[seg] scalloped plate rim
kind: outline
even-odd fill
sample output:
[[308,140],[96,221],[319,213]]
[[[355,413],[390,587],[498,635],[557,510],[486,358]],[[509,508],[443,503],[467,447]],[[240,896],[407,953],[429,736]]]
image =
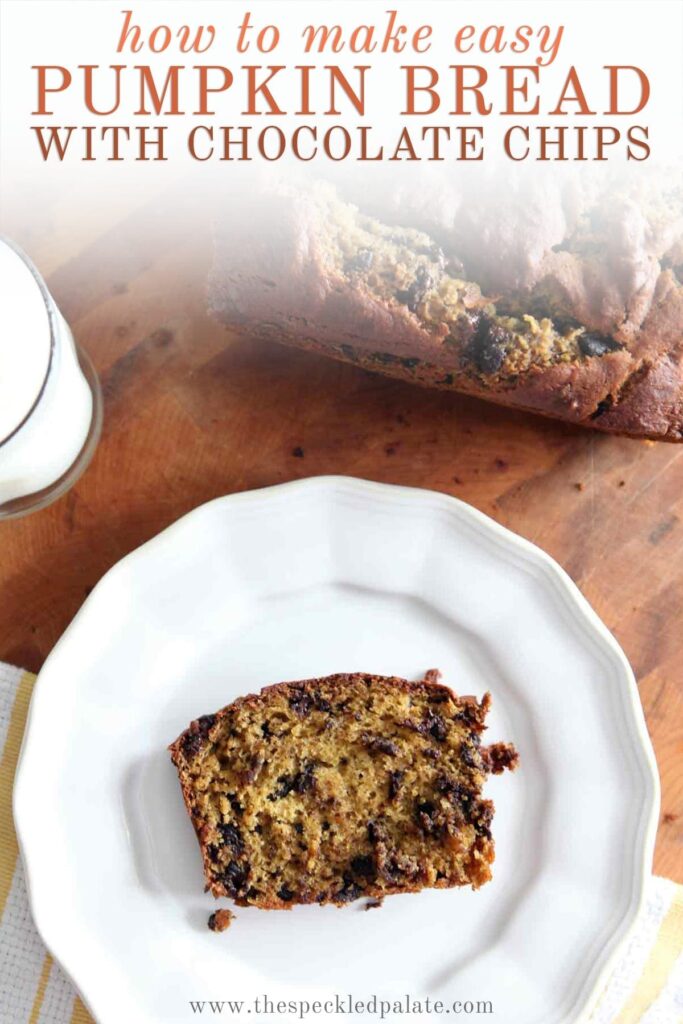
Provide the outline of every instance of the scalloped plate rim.
[[603,949],[607,951],[602,961],[578,989],[572,1006],[558,1024],[580,1024],[587,1021],[619,955],[630,937],[644,903],[646,884],[651,872],[660,803],[660,784],[658,770],[633,671],[621,647],[566,571],[542,548],[497,522],[480,510],[451,495],[425,488],[379,482],[345,475],[319,475],[212,498],[188,511],[151,538],[121,558],[104,573],[49,654],[34,683],[15,775],[13,798],[13,812],[20,856],[23,866],[30,907],[37,930],[48,951],[70,981],[93,1018],[102,1024],[108,1017],[97,1012],[94,1006],[106,1003],[105,995],[93,992],[79,970],[59,955],[58,921],[50,920],[35,903],[32,880],[33,862],[22,832],[22,792],[26,783],[31,743],[32,721],[48,676],[73,639],[82,617],[108,583],[134,564],[142,561],[149,550],[170,542],[204,513],[224,507],[267,501],[277,496],[321,492],[347,491],[371,500],[402,496],[414,503],[433,502],[503,547],[513,548],[529,562],[542,569],[547,580],[561,593],[566,605],[609,651],[620,671],[628,700],[630,735],[637,749],[643,785],[643,805],[637,828],[640,846],[635,858],[641,868],[633,879],[629,904]]

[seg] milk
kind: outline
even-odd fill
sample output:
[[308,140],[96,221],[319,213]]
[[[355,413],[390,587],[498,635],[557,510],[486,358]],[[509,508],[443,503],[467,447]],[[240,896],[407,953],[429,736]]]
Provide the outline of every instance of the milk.
[[42,505],[62,492],[83,468],[84,450],[92,437],[95,408],[92,388],[82,370],[71,332],[38,274],[24,256],[10,244],[0,238],[0,516]]

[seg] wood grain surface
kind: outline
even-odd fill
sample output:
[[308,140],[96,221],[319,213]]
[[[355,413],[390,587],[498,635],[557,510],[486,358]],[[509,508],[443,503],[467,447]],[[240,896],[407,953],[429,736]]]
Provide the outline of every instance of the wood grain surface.
[[[3,225],[37,262],[79,343],[88,351],[99,371],[106,399],[103,437],[91,466],[72,491],[53,506],[27,518],[0,523],[0,659],[36,671],[97,580],[117,560],[195,506],[213,497],[306,476],[333,473],[434,489],[463,499],[547,550],[572,576],[626,651],[635,671],[661,773],[663,798],[654,870],[683,881],[683,447],[607,437],[451,394],[431,392],[306,353],[234,338],[205,315],[205,280],[211,254],[210,228],[203,214],[180,221],[159,209],[121,216],[113,199],[96,218],[75,223],[66,216]],[[577,756],[591,757],[577,735]]]

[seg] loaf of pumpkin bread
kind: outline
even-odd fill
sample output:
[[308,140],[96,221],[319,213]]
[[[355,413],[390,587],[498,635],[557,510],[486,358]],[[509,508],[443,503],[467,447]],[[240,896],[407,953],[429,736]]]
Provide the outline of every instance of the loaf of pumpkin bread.
[[554,269],[531,294],[484,295],[461,262],[421,230],[385,223],[342,200],[331,188],[312,188],[305,193],[290,186],[241,198],[239,212],[228,213],[216,233],[216,252],[209,287],[211,313],[237,332],[304,348],[430,387],[453,390],[601,430],[639,437],[677,441],[683,439],[683,246],[672,245],[660,262],[648,257],[644,284],[632,283],[634,316],[599,330],[581,319],[589,305],[576,297],[596,286],[595,252],[577,280],[573,253],[555,253]]

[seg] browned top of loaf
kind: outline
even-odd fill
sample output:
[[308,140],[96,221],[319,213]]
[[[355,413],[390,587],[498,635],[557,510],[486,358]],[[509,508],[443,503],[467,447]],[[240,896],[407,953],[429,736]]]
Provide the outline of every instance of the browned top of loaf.
[[212,312],[221,320],[252,335],[322,351],[369,368],[424,384],[461,391],[497,402],[611,432],[675,441],[683,439],[683,288],[670,269],[662,270],[652,287],[650,303],[639,330],[617,339],[615,350],[543,367],[533,366],[504,380],[495,374],[474,372],[460,345],[445,344],[450,326],[426,324],[405,303],[383,300],[365,290],[357,280],[332,276],[323,255],[318,209],[299,193],[274,192],[252,196],[249,210],[243,207],[219,236],[210,287]]

